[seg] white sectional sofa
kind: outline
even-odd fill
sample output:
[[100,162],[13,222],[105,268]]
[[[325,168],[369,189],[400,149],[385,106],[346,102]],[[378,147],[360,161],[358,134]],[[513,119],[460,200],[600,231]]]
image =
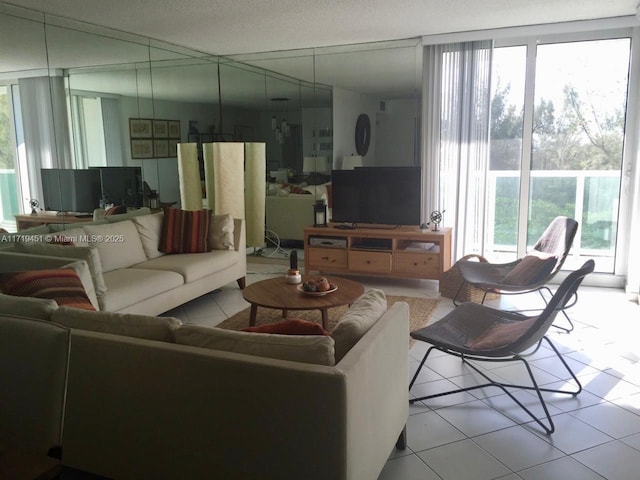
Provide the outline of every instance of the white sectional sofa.
[[270,184],[267,189],[267,193],[265,206],[266,210],[266,228],[274,233],[282,240],[304,240],[304,228],[313,224],[313,207],[316,200],[322,200],[328,205],[327,185],[317,185],[304,187],[310,194],[291,193],[287,188],[283,189],[277,184]]
[[[96,309],[115,312],[157,315],[230,283],[236,281],[240,288],[244,288],[246,272],[246,252],[244,220],[227,218],[215,231],[213,221],[209,243],[219,242],[215,235],[228,237],[232,246],[201,253],[164,254],[158,250],[162,224],[162,212],[149,214],[147,209],[135,214],[125,214],[93,222],[69,225],[67,229],[61,230],[59,226],[42,227],[21,233],[13,247],[0,249],[0,271],[14,271],[22,269],[58,268],[79,260],[87,263],[90,273],[90,279],[82,278],[86,290]],[[51,239],[53,235],[73,241],[74,246],[44,244],[37,239]],[[6,248],[11,242],[2,242]]]
[[[371,480],[377,478],[394,446],[407,440],[405,426],[408,413],[408,305],[399,301],[387,310],[385,302],[378,310],[356,303],[348,313],[358,326],[367,324],[342,358],[327,361],[325,353],[333,353],[339,337],[247,333],[181,324],[178,320],[164,317],[144,317],[104,312],[87,312],[66,307],[58,309],[53,301],[0,295],[0,321],[15,321],[17,314],[50,320],[71,328],[71,345],[62,438],[62,464],[81,470],[111,478],[198,479],[207,478],[238,479]],[[262,341],[278,344],[322,344],[323,354],[317,364],[254,354],[239,353],[238,344],[245,342],[254,343]],[[203,348],[194,338],[203,335],[222,336],[226,339],[217,347]],[[30,415],[25,405],[18,415]]]

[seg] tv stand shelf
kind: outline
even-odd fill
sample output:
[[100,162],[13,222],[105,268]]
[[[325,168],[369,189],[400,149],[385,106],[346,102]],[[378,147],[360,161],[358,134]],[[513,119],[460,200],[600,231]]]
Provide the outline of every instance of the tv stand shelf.
[[[439,280],[443,272],[451,268],[451,228],[442,228],[438,231],[422,230],[414,226],[400,226],[394,229],[358,228],[346,230],[338,228],[334,224],[327,227],[308,227],[304,229],[305,274],[313,271],[358,274],[368,274],[407,278],[434,279]],[[326,237],[334,240],[333,245],[311,245],[310,238]],[[344,242],[334,242],[341,238]]]

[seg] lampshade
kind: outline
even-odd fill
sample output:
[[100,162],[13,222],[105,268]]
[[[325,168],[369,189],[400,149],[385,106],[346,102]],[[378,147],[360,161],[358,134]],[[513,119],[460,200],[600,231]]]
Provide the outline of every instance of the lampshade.
[[304,157],[303,162],[303,173],[307,174],[312,173],[329,173],[331,169],[329,162],[328,156],[313,156],[311,157]]
[[362,156],[358,155],[351,155],[349,156],[344,156],[342,160],[342,170],[352,170],[356,167],[360,167],[363,166],[363,161]]

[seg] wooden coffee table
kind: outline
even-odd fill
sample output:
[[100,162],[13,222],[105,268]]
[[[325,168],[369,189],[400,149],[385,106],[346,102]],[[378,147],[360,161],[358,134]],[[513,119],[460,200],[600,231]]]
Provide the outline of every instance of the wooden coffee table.
[[[246,287],[243,291],[243,298],[251,304],[250,319],[250,326],[255,326],[257,309],[259,307],[282,310],[284,319],[289,310],[320,310],[322,318],[322,325],[325,330],[328,326],[328,309],[352,303],[365,292],[362,284],[348,279],[326,276],[330,283],[338,286],[337,291],[321,296],[311,296],[298,291],[298,285],[292,284],[287,284],[284,276],[254,283]],[[311,278],[320,278],[316,276],[308,276],[303,276],[303,283]]]

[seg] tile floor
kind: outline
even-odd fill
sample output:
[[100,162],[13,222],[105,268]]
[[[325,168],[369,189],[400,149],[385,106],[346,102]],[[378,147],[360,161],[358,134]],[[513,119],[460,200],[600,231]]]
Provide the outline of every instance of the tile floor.
[[[542,479],[593,479],[628,480],[638,478],[640,469],[640,350],[637,346],[640,338],[640,306],[628,301],[623,291],[582,286],[578,304],[569,312],[577,327],[569,334],[553,331],[550,336],[581,380],[584,390],[579,396],[545,395],[557,431],[548,437],[499,389],[477,390],[412,404],[408,421],[408,449],[392,451],[379,479],[389,480]],[[214,325],[248,306],[234,283],[167,313],[192,323]],[[417,396],[473,381],[472,371],[451,356],[431,354],[411,392]],[[429,281],[354,277],[370,288],[382,288],[387,294],[438,297],[437,282]],[[553,362],[550,349],[542,348],[532,359],[533,368],[540,383],[557,387],[564,384],[567,374]],[[249,256],[248,283],[284,274],[287,266],[253,262]],[[490,367],[497,376],[510,380],[524,378],[519,368],[497,364]],[[416,342],[409,354],[409,372],[413,374],[425,351],[426,345]],[[518,398],[536,412],[541,411],[532,392],[517,392]],[[434,315],[437,319],[453,308],[449,299],[443,299]]]

